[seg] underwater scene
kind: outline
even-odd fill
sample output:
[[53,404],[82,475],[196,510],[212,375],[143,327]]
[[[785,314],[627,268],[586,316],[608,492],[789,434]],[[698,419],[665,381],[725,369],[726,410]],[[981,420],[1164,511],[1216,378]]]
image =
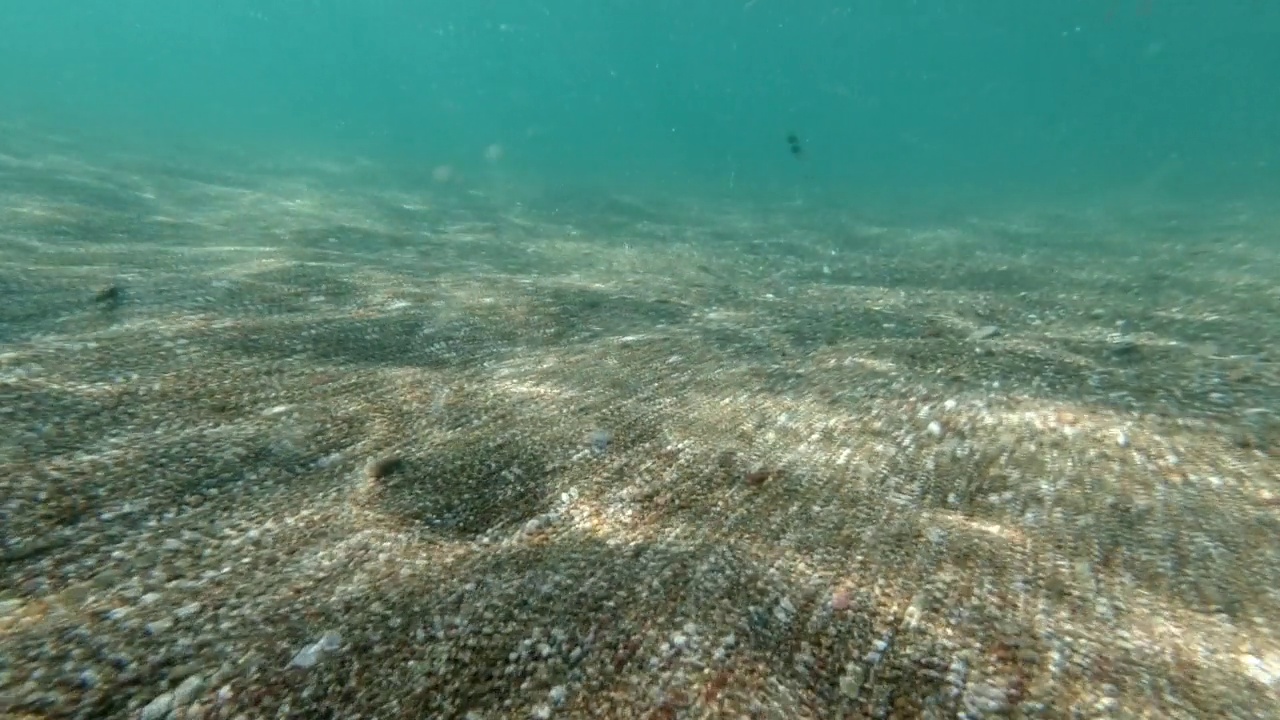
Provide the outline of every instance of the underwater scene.
[[1280,718],[1280,4],[1263,0],[649,0],[187,0],[43,1],[0,6],[0,719],[377,719]]

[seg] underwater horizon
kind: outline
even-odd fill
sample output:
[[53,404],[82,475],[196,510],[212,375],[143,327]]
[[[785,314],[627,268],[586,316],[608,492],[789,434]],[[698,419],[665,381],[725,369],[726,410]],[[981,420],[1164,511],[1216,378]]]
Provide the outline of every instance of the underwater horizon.
[[[172,160],[197,154],[230,164],[316,158],[342,163],[358,158],[417,179],[445,166],[476,183],[516,183],[639,194],[728,195],[744,199],[810,196],[844,204],[960,197],[960,202],[1077,199],[1100,201],[1115,192],[1193,198],[1265,197],[1277,189],[1278,142],[1271,121],[1280,111],[1274,87],[1280,7],[1248,0],[1214,3],[1149,0],[1090,0],[1046,8],[1011,2],[815,3],[804,8],[767,0],[706,4],[600,2],[480,3],[464,7],[441,3],[239,2],[168,4],[136,0],[96,8],[58,0],[5,9],[0,118],[71,137],[85,151],[128,151]],[[806,147],[801,163],[787,151],[786,134],[797,133]]]
[[156,720],[283,718],[753,718],[1178,718],[1280,718],[1280,92],[1280,5],[1259,0],[730,2],[294,0],[47,2],[0,6],[0,717]]

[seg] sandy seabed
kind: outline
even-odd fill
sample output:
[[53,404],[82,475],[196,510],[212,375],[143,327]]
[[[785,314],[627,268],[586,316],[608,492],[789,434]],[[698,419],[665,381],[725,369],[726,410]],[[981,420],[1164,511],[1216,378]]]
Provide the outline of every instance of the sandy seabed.
[[370,189],[331,167],[253,175],[164,167],[102,167],[62,154],[0,155],[0,714],[9,718],[685,718],[1280,718],[1280,272],[1277,217],[1241,206],[1182,212],[1158,207],[915,220],[825,210],[576,197],[513,204],[479,192],[428,186],[416,192]]

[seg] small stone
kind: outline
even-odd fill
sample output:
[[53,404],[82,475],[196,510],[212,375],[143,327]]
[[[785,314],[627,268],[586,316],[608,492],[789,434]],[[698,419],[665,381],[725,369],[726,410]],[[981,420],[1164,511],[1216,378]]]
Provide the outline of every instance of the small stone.
[[404,463],[403,459],[396,455],[389,455],[377,459],[369,463],[366,469],[366,475],[371,480],[379,480],[387,477],[399,471],[404,467]]
[[201,609],[201,604],[197,602],[192,602],[177,609],[174,614],[177,619],[184,619],[193,615]]
[[184,706],[189,704],[203,688],[203,678],[199,675],[192,675],[182,682],[177,689],[173,691],[174,703],[179,706]]
[[531,717],[537,720],[549,720],[552,715],[552,709],[547,704],[540,704],[535,706],[531,712]]
[[331,630],[324,633],[316,645],[324,651],[330,651],[337,650],[341,645],[341,634],[336,631]]
[[974,713],[997,714],[1007,712],[1009,705],[1005,691],[993,685],[986,683],[981,683],[971,686],[963,699],[964,708]]
[[776,619],[785,623],[790,621],[795,612],[795,608],[785,596],[774,609],[773,614]]
[[143,708],[140,714],[140,720],[162,720],[166,717],[173,711],[175,703],[174,693],[170,692],[165,692],[155,698]]
[[943,435],[944,429],[942,425],[939,421],[935,420],[929,423],[926,430],[935,437],[940,437]]
[[1246,674],[1256,681],[1271,688],[1280,689],[1280,653],[1272,653],[1263,658],[1254,655],[1244,654],[1239,657],[1240,662],[1244,666]]
[[303,669],[307,669],[317,664],[325,653],[339,649],[341,645],[341,635],[335,631],[328,631],[316,642],[298,651],[290,661],[289,666]]
[[75,608],[82,606],[88,599],[91,595],[93,589],[90,583],[84,582],[69,586],[62,591],[58,597],[61,602],[68,607]]
[[861,667],[854,663],[850,663],[845,666],[845,672],[839,679],[839,688],[841,693],[846,697],[852,700],[856,700],[860,693],[860,689],[863,682],[865,673]]
[[118,307],[123,300],[123,288],[115,284],[111,284],[99,289],[94,296],[94,302],[103,307],[111,309]]
[[991,325],[978,328],[969,335],[969,340],[980,341],[998,336],[1002,333],[997,326]]
[[567,697],[567,691],[564,685],[556,685],[549,692],[549,698],[554,705],[563,705]]
[[322,652],[318,650],[315,645],[309,645],[295,653],[288,666],[303,669],[309,669],[318,663]]

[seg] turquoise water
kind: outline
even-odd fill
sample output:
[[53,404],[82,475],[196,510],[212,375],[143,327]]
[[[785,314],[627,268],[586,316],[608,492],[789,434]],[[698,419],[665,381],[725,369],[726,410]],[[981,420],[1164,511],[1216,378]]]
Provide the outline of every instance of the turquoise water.
[[1280,212],[1280,3],[1276,0],[452,0],[10,0],[0,3],[0,718],[774,718],[1280,718]]
[[[507,181],[630,192],[662,191],[811,198],[1094,198],[1137,187],[1158,195],[1208,197],[1264,196],[1280,187],[1280,76],[1280,6],[1258,0],[1090,0],[1050,3],[945,0],[836,2],[764,0],[613,2],[594,0],[443,2],[303,0],[48,1],[0,7],[0,117],[79,138],[88,144],[172,158],[188,153],[248,152],[258,159],[363,158],[411,176],[442,166],[480,178],[498,165]],[[793,131],[804,142],[804,160],[793,158],[784,140]]]

